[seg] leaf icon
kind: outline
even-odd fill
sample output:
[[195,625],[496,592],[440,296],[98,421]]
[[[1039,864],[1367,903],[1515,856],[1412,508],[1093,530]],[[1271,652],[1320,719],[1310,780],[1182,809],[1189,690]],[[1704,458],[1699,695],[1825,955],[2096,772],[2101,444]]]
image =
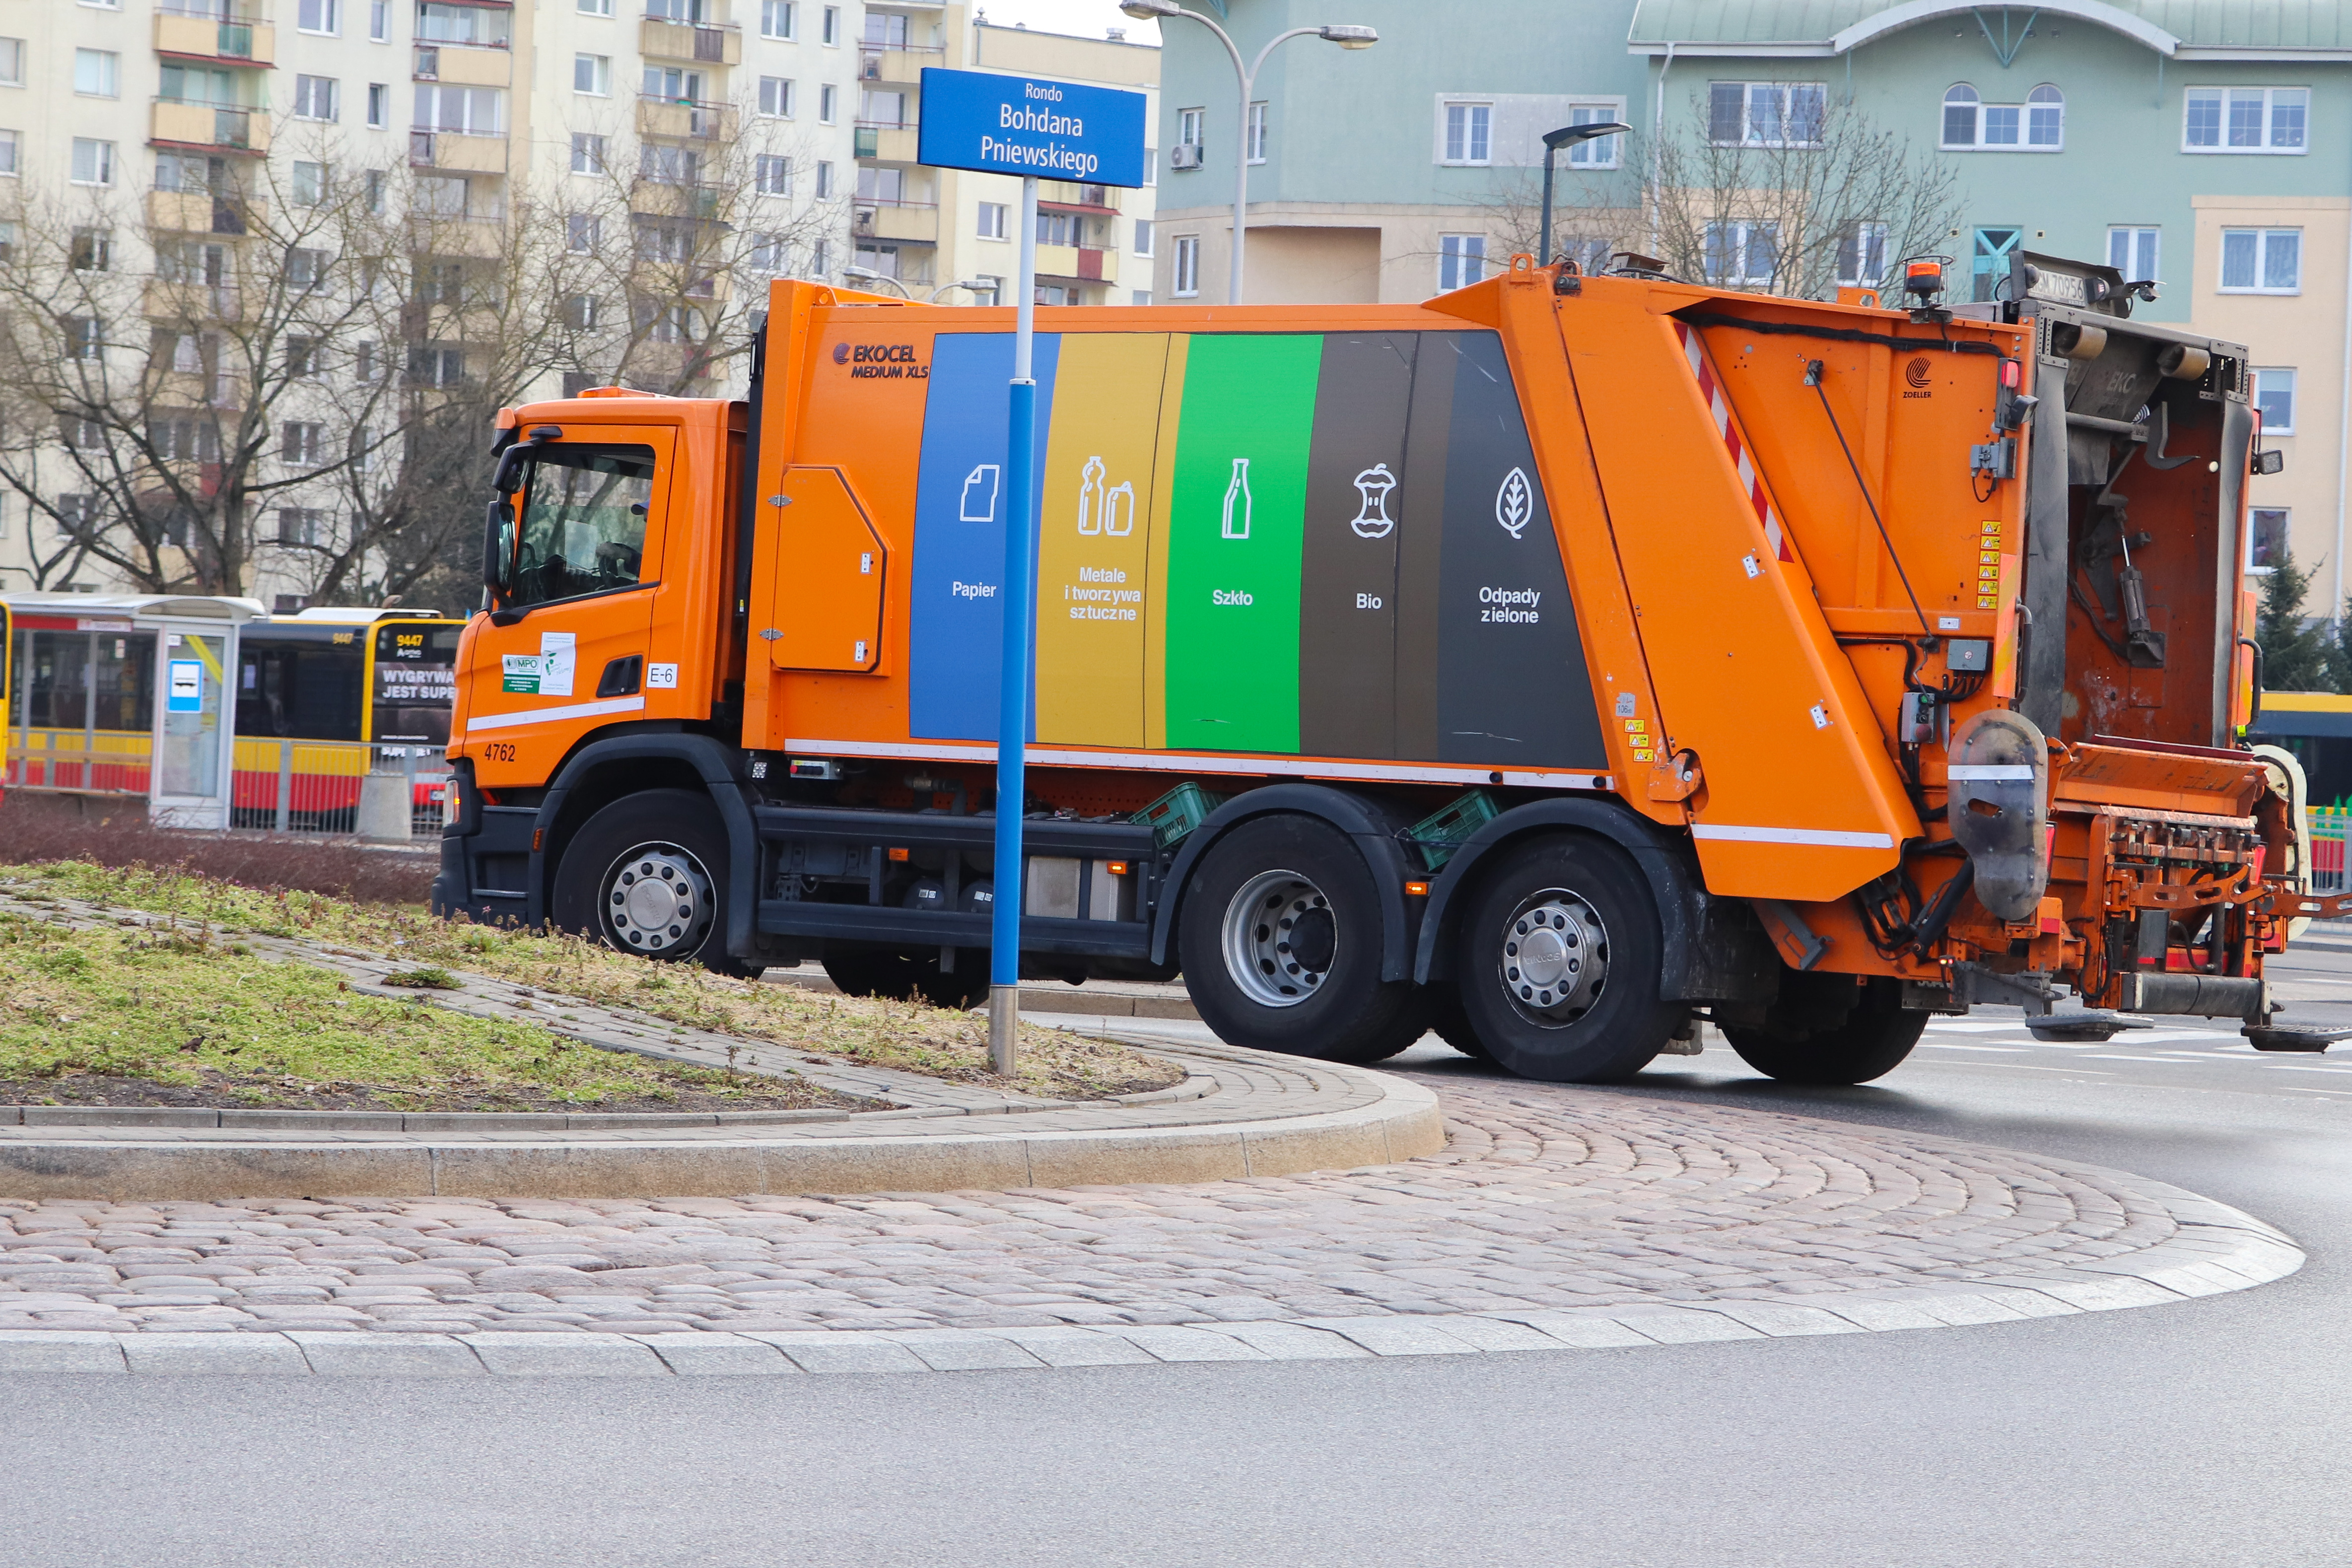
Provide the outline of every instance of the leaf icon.
[[1532,486],[1523,470],[1515,466],[1506,477],[1498,490],[1496,501],[1496,521],[1517,540],[1532,519],[1533,507]]

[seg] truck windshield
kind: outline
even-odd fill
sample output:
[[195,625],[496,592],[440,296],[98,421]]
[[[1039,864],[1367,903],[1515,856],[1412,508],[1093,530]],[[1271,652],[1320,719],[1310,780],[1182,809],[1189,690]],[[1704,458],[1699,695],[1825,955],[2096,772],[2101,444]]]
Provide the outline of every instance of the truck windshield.
[[641,579],[642,555],[656,466],[653,449],[640,445],[550,445],[538,451],[528,471],[517,559],[514,563],[510,603],[529,606],[635,585]]

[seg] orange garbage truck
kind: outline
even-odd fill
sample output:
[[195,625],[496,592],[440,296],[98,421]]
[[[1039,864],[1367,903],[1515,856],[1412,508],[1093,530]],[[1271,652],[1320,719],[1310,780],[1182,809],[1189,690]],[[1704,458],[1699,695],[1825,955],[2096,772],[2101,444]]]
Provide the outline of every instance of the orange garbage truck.
[[815,958],[844,989],[969,1005],[985,995],[995,816],[1024,813],[1022,969],[1031,977],[1176,977],[1226,1040],[1342,1061],[1379,1061],[1428,1030],[1518,1074],[1565,1082],[1622,1079],[1713,1023],[1759,1071],[1794,1081],[1860,1082],[1899,1063],[1931,1015],[2005,1003],[2096,1033],[2126,1011],[2237,1019],[2264,1049],[2323,1049],[2326,1037],[2280,1026],[2262,973],[2295,917],[2334,911],[2298,875],[2296,775],[2237,742],[2260,698],[2242,536],[2249,472],[2265,472],[2242,347],[2128,315],[2142,289],[2105,268],[2021,257],[1995,305],[1945,305],[1935,263],[1914,266],[1896,308],[1770,298],[1680,283],[1635,257],[1598,277],[1517,258],[1506,273],[1416,306],[1074,308],[1038,312],[1034,717],[1025,800],[993,794],[1012,311],[935,308],[794,281],[773,285],[746,402],[663,398],[614,388],[502,412],[485,547],[486,602],[461,642],[437,911],[583,932],[624,950],[741,974]]

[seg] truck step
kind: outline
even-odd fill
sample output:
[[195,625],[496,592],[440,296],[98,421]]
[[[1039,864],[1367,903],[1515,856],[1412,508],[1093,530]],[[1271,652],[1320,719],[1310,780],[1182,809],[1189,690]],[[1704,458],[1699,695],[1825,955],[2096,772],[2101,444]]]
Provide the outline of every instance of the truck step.
[[2102,1010],[2088,1010],[2027,1019],[2026,1027],[2037,1040],[2047,1042],[2104,1042],[2124,1030],[2153,1028],[2153,1020]]
[[2308,1053],[2324,1053],[2332,1043],[2352,1038],[2352,1029],[2334,1029],[2248,1024],[2243,1032],[2250,1044],[2258,1051]]

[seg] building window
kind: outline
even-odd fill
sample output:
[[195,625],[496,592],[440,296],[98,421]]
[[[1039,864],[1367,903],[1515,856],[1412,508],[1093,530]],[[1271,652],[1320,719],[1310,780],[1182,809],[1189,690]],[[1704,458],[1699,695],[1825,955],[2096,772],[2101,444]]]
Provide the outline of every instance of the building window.
[[827,47],[837,47],[841,40],[841,17],[839,5],[829,5],[822,7],[821,42]]
[[977,223],[977,238],[1003,241],[1008,238],[1008,204],[982,202],[978,204]]
[[795,107],[794,82],[789,78],[764,76],[759,78],[759,113],[765,118],[789,119],[793,117]]
[[1178,145],[1198,148],[1202,145],[1204,110],[1200,108],[1189,108],[1179,110],[1179,128],[1177,141]]
[[755,159],[755,187],[760,195],[789,197],[792,193],[793,164],[789,156],[761,154]]
[[2300,291],[2300,229],[2223,229],[2220,292],[2239,293],[2296,294]]
[[576,8],[579,14],[591,16],[610,17],[613,14],[613,0],[576,0]]
[[[1570,167],[1595,171],[1616,169],[1622,158],[1622,135],[1612,135],[1575,143],[1568,150],[1567,162]],[[1612,103],[1572,106],[1570,111],[1569,123],[1572,126],[1604,123],[1619,120],[1622,114],[1621,105]]]
[[73,233],[69,244],[69,265],[75,272],[105,272],[110,270],[110,235],[104,229],[78,229]]
[[2159,279],[2159,248],[2160,228],[2113,226],[2108,231],[2108,264],[2121,273],[2126,281],[2156,281]]
[[114,52],[83,48],[77,48],[74,58],[74,89],[77,94],[111,98],[118,97],[120,89],[120,55]]
[[1806,147],[1821,145],[1828,92],[1822,83],[1710,82],[1708,111],[1708,137],[1715,144],[1778,147]]
[[390,37],[390,0],[370,0],[370,19],[369,37],[371,41],[380,43],[389,42]]
[[70,162],[70,179],[73,183],[94,186],[111,186],[115,181],[115,144],[110,141],[76,138],[71,142]]
[[601,241],[601,218],[594,214],[572,214],[566,216],[566,249],[572,254],[593,254]]
[[1153,254],[1153,221],[1139,219],[1133,221],[1132,252],[1139,257],[1150,258]]
[[2059,89],[2047,83],[2033,89],[2023,104],[1985,104],[1974,88],[1962,82],[1948,89],[1943,101],[1941,145],[1945,150],[2062,151],[2064,99]]
[[286,366],[289,376],[300,379],[316,378],[320,372],[320,340],[317,338],[303,336],[289,336],[286,340]]
[[2249,513],[2247,541],[2246,570],[2249,574],[2268,575],[2284,558],[2289,550],[2291,509],[2286,508],[2252,508]]
[[1441,160],[1442,163],[1482,165],[1491,162],[1492,105],[1484,103],[1449,102],[1444,107],[1444,141]]
[[835,85],[826,84],[820,87],[819,121],[828,125],[836,123],[838,109],[838,89]]
[[1179,235],[1174,238],[1171,294],[1178,298],[1194,298],[1199,294],[1199,257],[1200,239],[1198,235]]
[[1836,267],[1836,280],[1840,285],[1876,287],[1885,277],[1889,259],[1890,229],[1885,223],[1864,221],[1847,225],[1840,234]]
[[2191,88],[2185,94],[2183,150],[2189,152],[2301,154],[2305,152],[2309,91],[2301,88]]
[[1704,239],[1706,280],[1712,283],[1743,286],[1760,286],[1771,283],[1778,263],[1778,224],[1773,222],[1713,222],[1706,225]]
[[16,177],[19,172],[18,136],[14,130],[0,130],[0,176]]
[[323,529],[324,513],[319,508],[289,507],[278,508],[278,543],[284,547],[315,547],[320,543]]
[[328,284],[328,252],[316,248],[294,247],[288,250],[285,275],[290,289],[295,292],[324,291]]
[[1152,302],[1152,296],[1150,290],[1138,289],[1131,291],[1130,303],[1135,306],[1149,307]]
[[370,83],[366,92],[366,123],[370,129],[386,129],[389,122],[389,88],[388,84]]
[[815,184],[815,197],[820,200],[831,199],[834,194],[834,164],[828,161],[819,161],[816,165]]
[[1157,147],[1147,146],[1143,152],[1143,186],[1148,187],[1155,186],[1157,183]]
[[1479,282],[1484,273],[1485,236],[1475,235],[1446,235],[1440,237],[1440,259],[1438,286],[1441,290],[1450,290]]
[[320,162],[296,161],[291,163],[290,193],[291,201],[296,206],[313,207],[320,205],[325,199],[329,184],[328,166]]
[[297,28],[303,32],[332,35],[340,33],[341,0],[297,0]]
[[382,170],[370,170],[365,172],[364,193],[365,209],[369,214],[380,215],[383,211],[386,177]]
[[908,123],[906,115],[906,94],[896,91],[866,89],[862,92],[859,124],[883,128],[905,128]]
[[830,275],[832,253],[830,239],[819,238],[812,246],[810,277],[823,277]]
[[0,87],[25,87],[25,69],[26,46],[24,40],[14,38],[0,38]]
[[785,275],[790,271],[788,240],[786,235],[772,232],[755,234],[750,256],[751,265],[754,270],[772,276]]
[[1262,100],[1251,103],[1248,107],[1246,120],[1247,161],[1252,163],[1266,162],[1267,117],[1267,103]]
[[593,295],[577,294],[565,297],[561,303],[560,311],[564,324],[574,330],[593,330],[598,320],[598,301]]
[[334,121],[338,114],[339,83],[333,78],[299,74],[295,79],[293,115],[297,118],[323,121]]
[[760,30],[762,37],[782,41],[791,41],[796,38],[796,17],[797,6],[793,0],[761,0]]
[[426,83],[416,86],[415,129],[478,136],[497,136],[503,131],[503,94],[500,89],[483,87],[441,86]]
[[581,53],[574,56],[573,90],[577,94],[609,97],[611,89],[611,60],[609,57]]
[[2259,368],[2253,371],[2252,400],[2261,414],[2261,432],[2264,436],[2294,434],[2294,413],[2296,372],[2294,369]]
[[600,135],[573,133],[571,138],[571,173],[583,175],[602,175],[606,172],[605,154],[605,138]]
[[324,428],[321,423],[311,422],[286,422],[281,424],[281,460],[289,466],[312,467],[319,465],[324,447]]
[[1035,240],[1041,246],[1070,246],[1077,244],[1076,223],[1070,214],[1041,210],[1035,217]]

